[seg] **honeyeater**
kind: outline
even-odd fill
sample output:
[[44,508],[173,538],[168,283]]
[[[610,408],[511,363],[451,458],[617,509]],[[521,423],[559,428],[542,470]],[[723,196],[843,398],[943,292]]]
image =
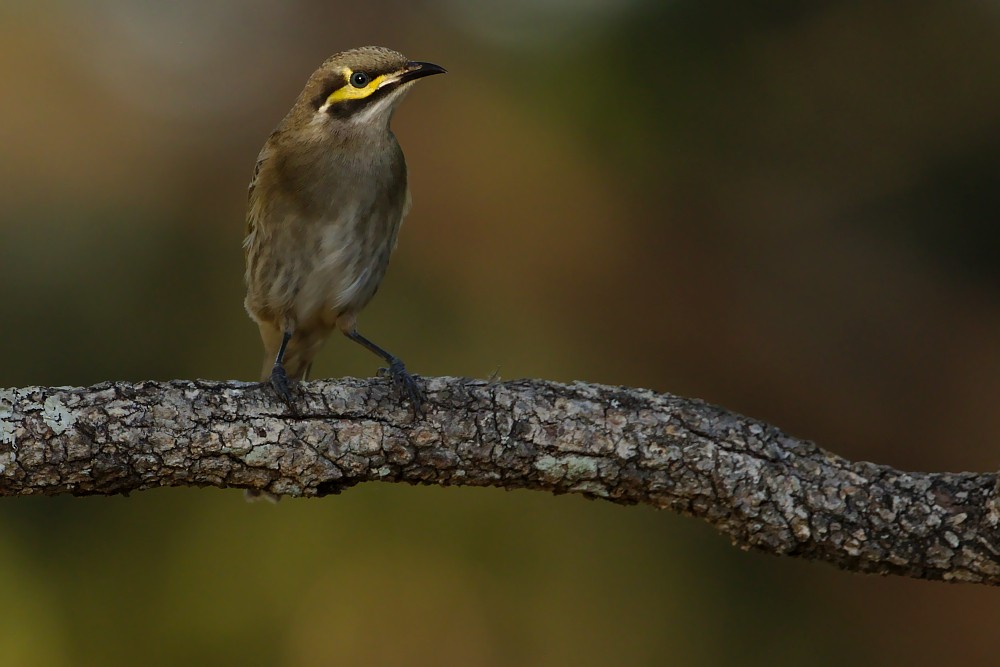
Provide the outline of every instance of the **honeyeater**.
[[265,352],[263,376],[285,402],[292,406],[288,379],[303,379],[326,338],[336,329],[385,360],[394,383],[419,411],[420,392],[401,360],[357,332],[357,316],[375,294],[385,274],[402,220],[410,206],[406,164],[399,144],[389,126],[394,110],[416,80],[446,71],[436,64],[412,61],[391,49],[369,46],[337,53],[326,60],[311,76],[292,107],[267,140],[259,154],[250,185],[245,248],[246,311],[258,325]]

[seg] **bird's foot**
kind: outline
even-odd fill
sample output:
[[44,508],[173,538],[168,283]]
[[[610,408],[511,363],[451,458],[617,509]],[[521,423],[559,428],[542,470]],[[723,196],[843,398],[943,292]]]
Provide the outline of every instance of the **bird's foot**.
[[269,382],[271,386],[279,397],[290,409],[295,410],[292,400],[289,383],[285,369],[282,364],[275,364],[272,369]]
[[408,398],[416,416],[424,416],[422,393],[416,383],[416,377],[408,373],[403,362],[397,358],[393,358],[388,368],[379,368],[379,377],[390,377],[394,390],[400,398]]

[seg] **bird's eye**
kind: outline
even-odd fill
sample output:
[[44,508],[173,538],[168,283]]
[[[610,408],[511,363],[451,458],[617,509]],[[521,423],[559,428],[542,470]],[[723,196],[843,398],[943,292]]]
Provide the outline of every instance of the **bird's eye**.
[[368,74],[364,72],[354,72],[350,77],[350,81],[351,85],[357,88],[362,88],[366,86],[371,80]]

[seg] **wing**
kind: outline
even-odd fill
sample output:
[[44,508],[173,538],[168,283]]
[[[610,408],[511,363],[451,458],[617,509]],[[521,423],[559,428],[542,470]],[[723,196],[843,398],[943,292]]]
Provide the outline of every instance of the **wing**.
[[277,130],[270,135],[259,153],[248,189],[248,202],[246,234],[243,244],[245,259],[249,262],[250,249],[255,245],[259,227],[259,222],[263,213],[264,204],[257,187],[261,178],[261,174],[272,158],[274,141]]
[[[270,137],[259,153],[248,189],[247,235],[251,234],[260,211],[260,203],[255,195],[259,177],[263,167],[271,157],[273,151],[271,138]],[[274,134],[270,135],[273,139]]]

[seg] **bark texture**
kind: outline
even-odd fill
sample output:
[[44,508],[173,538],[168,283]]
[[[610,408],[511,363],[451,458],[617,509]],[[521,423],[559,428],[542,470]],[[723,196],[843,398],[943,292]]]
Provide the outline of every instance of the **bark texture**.
[[867,462],[851,462],[767,424],[694,400],[638,389],[529,380],[495,383],[456,378],[423,379],[427,415],[418,418],[392,394],[386,381],[347,379],[297,384],[298,414],[292,414],[265,386],[245,383],[196,381],[108,383],[88,388],[36,387],[0,390],[0,495],[116,494],[163,486],[237,487],[290,496],[324,496],[365,481],[528,488],[589,496],[626,504],[643,503],[705,519],[742,548],[821,560],[849,570],[961,582],[1000,583],[1000,509],[997,474],[905,472]]

